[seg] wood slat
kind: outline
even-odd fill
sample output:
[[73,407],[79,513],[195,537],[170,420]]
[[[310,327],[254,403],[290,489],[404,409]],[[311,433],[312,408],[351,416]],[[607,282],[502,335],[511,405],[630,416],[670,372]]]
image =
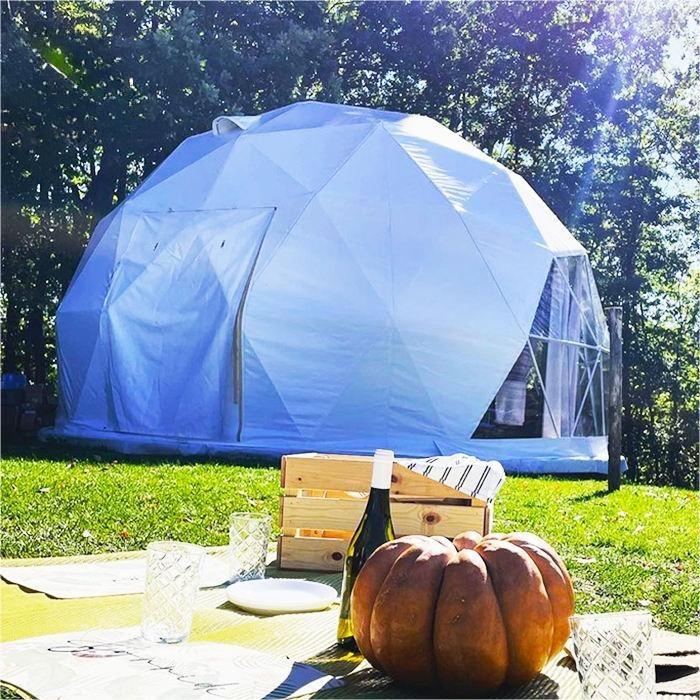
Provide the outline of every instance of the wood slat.
[[296,537],[280,536],[278,544],[278,560],[280,568],[322,571],[342,571],[348,540],[340,539],[304,537]]
[[493,505],[488,505],[484,510],[484,524],[482,534],[487,534],[491,532],[493,528]]
[[[485,508],[478,506],[436,505],[428,503],[392,502],[391,507],[392,519],[397,536],[408,534],[442,535],[452,537],[466,530],[484,531],[485,521]],[[354,531],[364,510],[365,500],[352,501],[341,499],[302,497],[284,497],[282,530],[299,529]]]
[[[307,454],[289,455],[282,457],[282,486],[287,494],[294,489],[318,489],[344,491],[366,491],[371,480],[372,457],[309,453]],[[479,499],[471,499],[457,490],[416,473],[394,462],[391,489],[392,494],[420,497],[445,498],[468,500],[475,504],[485,506],[485,502]]]

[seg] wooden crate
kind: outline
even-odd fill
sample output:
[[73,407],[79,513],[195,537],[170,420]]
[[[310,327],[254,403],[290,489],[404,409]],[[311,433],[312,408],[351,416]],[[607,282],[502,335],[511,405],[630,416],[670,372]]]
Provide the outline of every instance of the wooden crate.
[[[281,507],[281,535],[278,542],[278,560],[280,568],[331,571],[341,571],[347,546],[364,510],[372,468],[372,457],[309,453],[284,456],[282,460],[281,481],[283,492]],[[416,534],[454,536],[466,530],[474,530],[484,534],[491,530],[492,507],[484,501],[469,497],[450,487],[415,473],[399,464],[394,462],[391,491],[391,507],[392,519],[397,536]]]

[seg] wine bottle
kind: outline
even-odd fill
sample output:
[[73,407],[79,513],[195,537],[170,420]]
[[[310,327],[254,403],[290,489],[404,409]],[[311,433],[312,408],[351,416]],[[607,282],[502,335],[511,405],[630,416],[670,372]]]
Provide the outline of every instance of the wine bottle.
[[350,540],[345,559],[337,640],[339,645],[356,649],[353,633],[350,602],[353,585],[364,563],[379,546],[395,538],[391,518],[389,497],[394,453],[389,450],[376,450],[374,454],[371,487],[365,510],[357,528]]

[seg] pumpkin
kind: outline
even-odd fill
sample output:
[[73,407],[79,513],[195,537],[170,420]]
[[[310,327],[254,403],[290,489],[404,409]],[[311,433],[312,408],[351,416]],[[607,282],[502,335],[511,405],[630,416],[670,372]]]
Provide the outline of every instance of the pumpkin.
[[405,685],[425,688],[451,695],[467,695],[493,691],[502,685],[521,685],[535,677],[548,661],[561,650],[569,635],[569,619],[575,607],[571,579],[564,564],[550,544],[530,533],[491,534],[483,537],[475,532],[465,532],[451,542],[443,537],[407,536],[388,542],[377,549],[363,566],[353,588],[351,606],[354,634],[359,650],[373,666]]

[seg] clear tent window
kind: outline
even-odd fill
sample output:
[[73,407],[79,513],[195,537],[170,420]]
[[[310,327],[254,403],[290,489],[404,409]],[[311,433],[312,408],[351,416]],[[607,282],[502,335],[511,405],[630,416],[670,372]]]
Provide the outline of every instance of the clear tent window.
[[605,435],[607,430],[606,392],[609,357],[609,336],[587,255],[558,257],[554,259],[525,345],[496,396],[485,413],[473,437],[488,438],[588,437]]

